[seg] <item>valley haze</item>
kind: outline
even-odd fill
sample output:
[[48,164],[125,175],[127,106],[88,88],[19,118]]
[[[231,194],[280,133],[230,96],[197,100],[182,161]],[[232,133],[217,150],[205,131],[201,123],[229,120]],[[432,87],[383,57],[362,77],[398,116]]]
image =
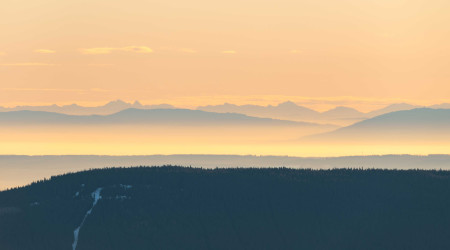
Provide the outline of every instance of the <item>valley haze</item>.
[[[197,109],[179,109],[172,106],[160,108],[165,105],[146,106],[136,102],[134,104],[116,101],[97,108],[103,111],[112,107],[121,110],[111,114],[67,114],[39,110],[49,108],[66,108],[57,106],[39,107],[34,110],[21,110],[0,112],[0,135],[3,139],[0,143],[0,151],[4,154],[49,155],[57,154],[134,155],[163,154],[233,154],[311,156],[338,156],[375,154],[379,155],[390,154],[447,154],[450,147],[450,109],[443,109],[447,104],[421,108],[406,104],[391,105],[379,110],[364,114],[367,118],[353,119],[358,112],[352,109],[340,107],[321,113],[288,102],[275,106],[234,105],[210,106]],[[336,119],[350,123],[350,125],[336,125]],[[327,117],[310,122],[311,114],[316,117]],[[88,112],[93,112],[96,108],[90,107]],[[295,116],[292,120],[280,119]],[[83,111],[86,107],[75,106]],[[213,110],[217,111],[206,111],[198,109]]]

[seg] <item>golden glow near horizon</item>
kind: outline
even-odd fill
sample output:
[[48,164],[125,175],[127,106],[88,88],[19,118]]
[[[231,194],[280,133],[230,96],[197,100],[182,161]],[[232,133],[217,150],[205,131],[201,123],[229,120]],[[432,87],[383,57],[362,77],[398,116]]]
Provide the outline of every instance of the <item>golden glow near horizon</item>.
[[[96,106],[119,99],[129,102],[137,100],[144,104],[157,104],[166,103],[183,108],[229,103],[238,104],[275,105],[287,101],[322,111],[339,106],[348,106],[366,112],[381,108],[393,103],[405,102],[422,106],[450,102],[450,70],[450,1],[446,0],[314,0],[218,1],[196,0],[189,1],[143,0],[116,1],[108,0],[3,0],[0,10],[0,106],[68,104],[75,103],[86,106]],[[155,142],[132,140],[125,133],[114,137],[107,134],[93,145],[88,134],[82,142],[63,133],[44,135],[42,130],[23,138],[8,131],[4,133],[13,137],[0,141],[0,154],[160,154],[181,153],[268,154],[311,156],[324,156],[358,154],[409,153],[413,154],[448,153],[448,146],[442,145],[349,145],[345,146],[309,145],[276,142],[264,143],[248,138],[239,142],[239,136],[248,134],[244,130],[225,140],[235,140],[221,143],[221,137],[212,143],[206,135],[202,143],[195,144],[196,137],[183,140],[160,138]],[[274,129],[269,134],[274,141],[288,138],[285,133],[280,138]]]
[[[216,104],[216,96],[223,104],[225,97],[230,97],[230,103],[255,103],[252,97],[284,96],[275,100],[265,99],[259,103],[270,104],[300,97],[332,101],[335,97],[349,96],[379,103],[378,99],[412,100],[413,104],[430,103],[434,100],[447,99],[450,93],[448,66],[450,62],[450,34],[448,30],[450,23],[450,2],[446,0],[389,0],[367,1],[356,0],[244,1],[232,0],[224,2],[199,0],[189,1],[144,1],[140,0],[122,1],[90,0],[70,1],[38,0],[4,0],[0,9],[0,105],[48,103],[99,103],[116,99],[139,100],[150,104],[162,99],[180,106]],[[363,110],[374,109],[373,105],[361,104]]]
[[118,125],[94,126],[26,126],[2,127],[0,134],[0,154],[39,155],[75,155],[79,154],[88,155],[141,155],[164,154],[196,154],[281,155],[308,157],[324,157],[352,155],[412,154],[424,155],[429,154],[449,154],[450,144],[444,140],[439,141],[418,139],[418,140],[377,141],[373,140],[362,142],[341,141],[333,142],[306,142],[299,140],[302,136],[319,133],[325,131],[315,128],[308,129],[295,127],[207,126],[192,127],[179,125],[171,126],[139,126],[135,125],[123,126]]

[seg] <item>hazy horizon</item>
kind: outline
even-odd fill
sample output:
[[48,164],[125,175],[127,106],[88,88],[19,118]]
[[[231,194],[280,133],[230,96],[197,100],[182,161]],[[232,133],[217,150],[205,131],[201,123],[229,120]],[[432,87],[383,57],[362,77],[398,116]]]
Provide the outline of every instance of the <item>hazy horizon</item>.
[[[450,123],[446,109],[437,113],[438,108],[450,108],[449,81],[450,36],[448,32],[450,2],[442,0],[318,1],[313,0],[248,2],[233,0],[221,3],[201,0],[172,2],[132,0],[128,2],[99,0],[65,1],[41,0],[6,0],[4,8],[0,9],[0,26],[3,38],[0,42],[0,107],[0,111],[8,111],[22,108],[3,108],[29,105],[28,109],[68,114],[64,116],[36,112],[0,112],[0,150],[0,154],[234,154],[312,156],[333,156],[379,154],[445,154],[450,152]],[[123,111],[130,107],[154,110],[143,112]],[[173,106],[184,109],[169,111]],[[56,104],[60,106],[35,107]],[[82,106],[65,106],[75,103]]]

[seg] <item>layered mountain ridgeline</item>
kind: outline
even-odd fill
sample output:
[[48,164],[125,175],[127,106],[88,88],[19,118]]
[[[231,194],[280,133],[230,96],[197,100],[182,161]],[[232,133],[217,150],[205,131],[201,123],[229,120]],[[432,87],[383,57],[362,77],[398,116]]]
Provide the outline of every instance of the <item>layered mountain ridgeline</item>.
[[128,103],[121,100],[115,100],[101,106],[88,107],[82,106],[76,104],[64,105],[61,106],[57,105],[39,106],[19,106],[7,108],[8,107],[0,107],[0,111],[4,112],[9,111],[24,111],[22,110],[37,111],[51,112],[62,113],[72,115],[106,115],[111,114],[127,109],[131,108],[146,109],[171,109],[176,107],[168,104],[148,105],[144,105],[137,101],[133,103]]
[[119,168],[87,171],[55,177],[23,188],[0,192],[0,245],[3,250],[40,249],[244,249],[450,249],[450,171],[396,170],[296,170],[283,168],[277,169],[220,169],[210,170],[175,167],[141,167],[123,169]]
[[[341,126],[344,125],[349,125],[359,121],[363,120],[391,112],[403,110],[408,110],[420,107],[404,103],[394,104],[389,105],[381,109],[378,109],[367,113],[361,112],[353,108],[342,106],[338,106],[327,111],[321,112],[302,106],[297,105],[293,102],[288,101],[274,106],[270,105],[266,106],[254,105],[237,105],[226,103],[222,105],[215,105],[201,106],[196,109],[207,111],[224,113],[228,112],[239,113],[259,117],[268,117],[280,119],[284,119],[298,121],[321,122],[336,124]],[[440,105],[430,106],[430,108],[442,108],[448,106],[447,104],[442,104]]]
[[[265,106],[248,104],[246,105],[238,105],[226,103],[221,105],[216,105],[200,106],[195,109],[200,110],[221,113],[236,113],[259,117],[286,120],[309,122],[329,123],[339,125],[346,125],[382,114],[402,110],[407,110],[420,107],[419,106],[403,103],[389,105],[384,108],[365,113],[349,107],[338,106],[325,112],[321,112],[302,106],[300,106],[293,102],[287,101],[274,106],[270,105]],[[91,107],[82,106],[75,104],[59,106],[60,105],[38,106],[32,106],[0,107],[0,112],[13,111],[37,111],[52,112],[73,115],[110,115],[130,108],[141,109],[178,109],[170,104],[144,105],[137,101],[130,103],[120,100],[116,100],[101,106]],[[442,104],[430,106],[430,108],[449,108],[450,104]]]
[[338,129],[334,131],[322,134],[304,137],[304,140],[311,142],[336,142],[340,143],[363,142],[371,143],[382,142],[398,143],[411,142],[431,142],[435,144],[443,142],[447,143],[450,138],[450,109],[417,108],[410,110],[392,112],[359,122],[349,126]]
[[[293,102],[288,101],[274,105],[269,105],[265,106],[248,104],[244,105],[238,105],[227,103],[220,105],[215,105],[199,106],[195,109],[209,112],[220,113],[235,113],[258,117],[286,120],[309,122],[329,123],[340,125],[349,125],[362,120],[396,111],[409,110],[422,107],[421,106],[404,103],[391,104],[383,108],[374,110],[370,112],[362,112],[350,107],[338,106],[329,110],[322,112],[317,111],[304,106],[300,106]],[[144,105],[137,101],[130,103],[120,100],[116,100],[107,103],[101,106],[87,107],[74,104],[66,105],[30,106],[0,107],[0,112],[23,111],[38,111],[58,113],[70,115],[110,115],[128,109],[181,109],[169,104]],[[438,109],[450,109],[450,103],[443,103],[429,106],[429,108]]]
[[[148,152],[169,154],[183,152],[193,153],[198,152],[211,152],[206,150],[191,151],[179,148],[187,144],[191,148],[212,148],[215,144],[219,148],[224,145],[265,144],[282,141],[292,140],[294,136],[303,136],[335,130],[338,126],[330,125],[253,117],[241,114],[229,113],[218,113],[185,109],[139,109],[131,108],[109,115],[71,115],[40,111],[20,111],[0,112],[0,146],[7,149],[3,154],[81,154],[111,154],[148,154]],[[149,150],[149,148],[159,149],[165,145],[168,150]],[[36,143],[43,146],[30,147],[29,142]],[[10,150],[12,142],[18,148],[14,151]],[[109,147],[114,147],[109,150],[98,151]],[[128,150],[131,148],[140,148],[140,150]],[[64,147],[68,150],[58,150]],[[90,147],[94,150],[84,150]],[[174,146],[180,145],[177,150]],[[83,144],[87,146],[78,146]]]
[[219,113],[185,109],[141,109],[131,108],[109,115],[70,115],[52,112],[36,111],[27,111],[29,110],[20,111],[0,112],[0,125],[37,125],[41,124],[48,125],[58,125],[62,124],[75,125],[93,125],[97,124],[104,125],[110,124],[114,125],[127,124],[148,124],[177,125],[194,125],[198,126],[205,125],[249,125],[256,126],[260,125],[265,126],[325,126],[329,128],[335,128],[336,126],[302,122],[253,117],[241,114],[233,113]]

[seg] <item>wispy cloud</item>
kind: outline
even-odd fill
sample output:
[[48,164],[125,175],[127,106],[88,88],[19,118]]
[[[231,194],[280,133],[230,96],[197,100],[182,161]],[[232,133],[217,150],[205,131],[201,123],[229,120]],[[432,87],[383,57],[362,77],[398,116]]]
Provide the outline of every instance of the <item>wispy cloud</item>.
[[48,49],[38,49],[34,50],[35,53],[44,54],[52,54],[56,53],[56,51]]
[[21,66],[25,67],[32,66],[55,66],[55,64],[44,63],[34,62],[26,62],[24,63],[6,63],[0,64],[0,66],[16,66],[20,67]]
[[221,53],[226,54],[236,54],[237,52],[233,50],[224,50],[226,51],[222,51]]
[[7,54],[5,53],[0,51],[0,56],[5,55]]
[[110,54],[114,52],[121,52],[142,53],[151,53],[154,51],[150,48],[145,46],[128,46],[126,47],[120,47],[116,48],[112,47],[102,47],[94,48],[80,49],[81,54]]

